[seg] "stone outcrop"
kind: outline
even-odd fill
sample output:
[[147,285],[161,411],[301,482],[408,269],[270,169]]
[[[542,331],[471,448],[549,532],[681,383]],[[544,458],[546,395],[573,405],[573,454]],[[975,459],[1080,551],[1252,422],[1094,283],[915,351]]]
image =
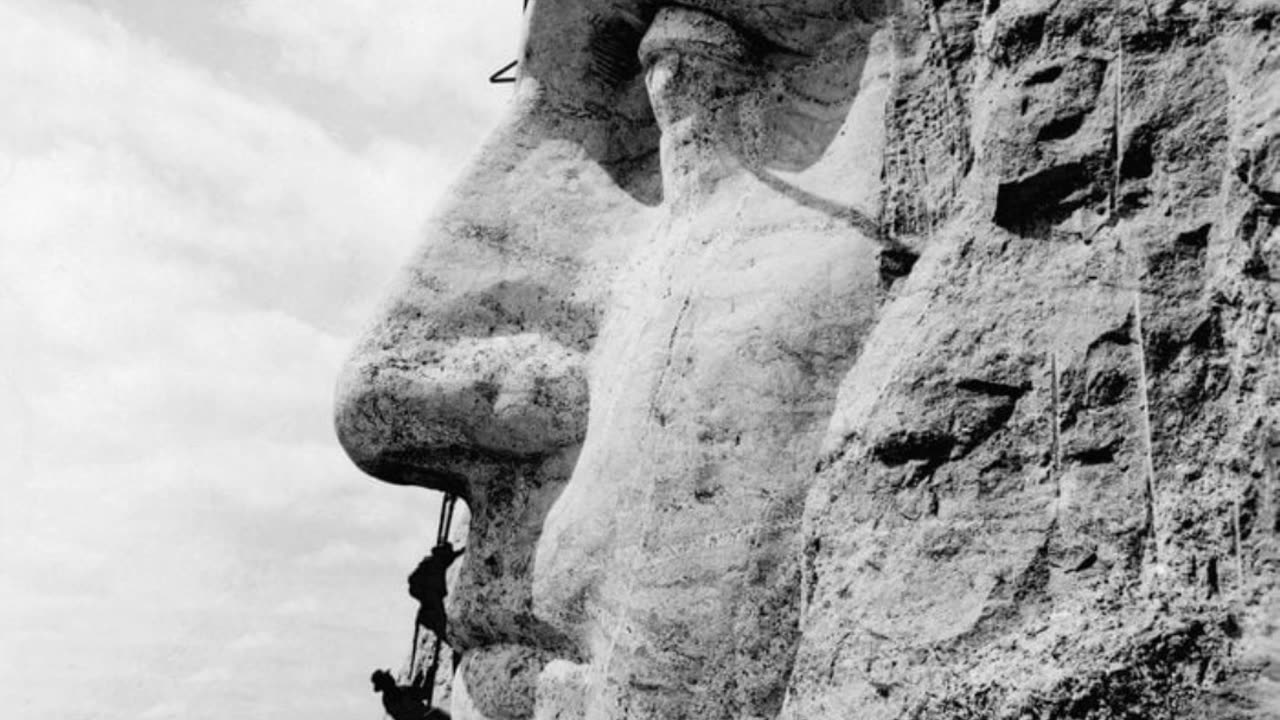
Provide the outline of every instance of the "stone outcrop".
[[[894,194],[920,197],[908,243],[925,248],[909,277],[899,283],[841,390],[823,464],[806,509],[803,637],[790,692],[793,717],[835,717],[854,707],[861,718],[1098,718],[1275,717],[1280,715],[1277,483],[1274,460],[1280,394],[1276,262],[1280,260],[1269,150],[1278,143],[1280,60],[1273,14],[1222,4],[1076,2],[1009,3],[997,10],[956,2],[942,4],[913,49],[920,71],[945,64],[972,144],[972,164],[958,186],[914,183],[902,170]],[[956,130],[924,118],[938,89],[907,77],[900,89],[907,129],[923,125],[938,145]]]
[[337,428],[354,461],[377,478],[461,494],[471,513],[451,596],[451,640],[466,653],[451,690],[455,718],[1143,718],[1280,718],[1280,5],[1266,0],[949,0],[900,6],[879,2],[694,2],[679,6],[535,2],[513,113],[458,186],[340,381]]

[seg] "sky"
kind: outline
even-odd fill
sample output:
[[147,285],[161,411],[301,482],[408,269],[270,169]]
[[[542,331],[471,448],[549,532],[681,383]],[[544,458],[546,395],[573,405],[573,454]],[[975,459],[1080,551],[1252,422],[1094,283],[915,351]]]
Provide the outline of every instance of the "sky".
[[372,668],[402,666],[409,651],[414,609],[404,579],[434,538],[434,493],[379,484],[351,467],[334,438],[330,408],[336,371],[441,192],[499,117],[512,86],[487,84],[486,77],[515,56],[521,15],[517,0],[0,0],[0,551],[0,715],[28,720],[379,718],[382,712],[367,680]]

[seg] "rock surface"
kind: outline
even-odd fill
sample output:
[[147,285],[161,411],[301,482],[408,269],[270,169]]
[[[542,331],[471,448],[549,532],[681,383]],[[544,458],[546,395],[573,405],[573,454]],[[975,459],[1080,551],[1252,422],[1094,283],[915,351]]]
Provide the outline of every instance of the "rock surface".
[[879,2],[690,2],[678,8],[548,0],[534,5],[513,114],[456,189],[339,383],[337,430],[352,459],[377,478],[460,493],[470,506],[467,550],[450,594],[451,640],[467,652],[452,687],[454,718],[1080,718],[1280,718],[1280,5],[1268,0],[952,0],[900,6]]
[[[1280,108],[1276,15],[1222,4],[1077,2],[1007,2],[998,10],[946,2],[916,48],[920,72],[945,62],[970,132],[972,165],[956,189],[905,182],[925,207],[951,209],[941,221],[924,212],[924,253],[889,302],[842,387],[821,470],[807,502],[802,642],[790,689],[789,717],[835,717],[854,707],[861,718],[1096,718],[1279,717],[1277,492],[1274,456],[1279,410],[1276,204],[1270,191]],[[904,122],[945,136],[947,126],[919,120],[934,89],[905,78]]]

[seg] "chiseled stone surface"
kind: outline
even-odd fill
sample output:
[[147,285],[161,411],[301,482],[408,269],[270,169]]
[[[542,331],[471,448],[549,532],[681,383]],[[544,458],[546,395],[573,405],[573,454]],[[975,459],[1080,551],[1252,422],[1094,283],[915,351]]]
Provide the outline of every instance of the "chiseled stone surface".
[[338,382],[337,431],[354,462],[379,479],[460,493],[470,509],[449,599],[451,640],[465,652],[450,695],[455,719],[788,718],[1144,718],[1280,718],[1280,6],[1270,0],[944,0],[940,2],[699,0],[679,4],[542,0],[530,4],[521,75],[509,117],[456,186]]

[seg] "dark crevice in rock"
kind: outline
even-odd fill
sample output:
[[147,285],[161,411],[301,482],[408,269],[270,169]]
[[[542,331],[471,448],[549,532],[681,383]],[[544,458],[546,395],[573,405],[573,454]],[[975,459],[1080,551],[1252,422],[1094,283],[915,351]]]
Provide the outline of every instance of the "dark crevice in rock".
[[973,392],[1017,399],[1026,393],[1030,388],[1029,384],[1016,385],[975,378],[966,378],[956,382],[957,389]]
[[1256,253],[1250,256],[1245,262],[1242,267],[1242,273],[1247,277],[1257,280],[1271,280],[1270,266],[1260,254]]
[[1194,229],[1181,233],[1177,237],[1175,242],[1178,246],[1200,250],[1207,248],[1209,234],[1212,228],[1212,223],[1206,223]]
[[1084,162],[1066,162],[1024,176],[1015,180],[1000,183],[997,193],[994,221],[1002,228],[1020,234],[1030,234],[1063,221],[1073,210],[1096,199],[1099,194],[1094,186],[1094,174]]
[[924,461],[943,462],[948,458],[955,443],[955,438],[944,432],[927,430],[923,431],[901,430],[891,433],[873,446],[872,453],[879,461],[889,466],[899,466],[911,461]]
[[1078,112],[1059,118],[1055,118],[1041,127],[1036,136],[1036,140],[1041,142],[1061,140],[1071,137],[1077,133],[1088,116],[1088,112]]
[[638,56],[638,50],[643,34],[643,26],[638,27],[622,18],[614,18],[602,23],[597,29],[590,45],[591,61],[591,72],[609,88],[617,88],[638,75],[641,68]]
[[1088,379],[1085,391],[1085,398],[1089,407],[1104,407],[1118,404],[1123,401],[1132,385],[1132,379],[1128,373],[1118,368],[1101,368]]
[[1150,720],[1171,720],[1189,717],[1205,717],[1194,711],[1206,692],[1203,688],[1203,671],[1215,653],[1220,640],[1207,632],[1203,623],[1195,622],[1179,628],[1151,630],[1131,644],[1112,651],[1106,670],[1087,676],[1070,677],[1051,689],[1026,702],[1019,712],[1007,713],[1009,717],[1048,717],[1066,720],[1092,718],[1126,718]]
[[1125,146],[1120,168],[1120,180],[1146,179],[1152,175],[1155,161],[1153,148],[1154,136],[1154,131],[1148,127],[1143,127],[1133,133]]
[[1033,72],[1024,82],[1024,86],[1028,86],[1051,83],[1057,80],[1062,74],[1064,69],[1062,65],[1053,65]]
[[1103,445],[1078,449],[1066,454],[1065,459],[1076,462],[1082,465],[1092,465],[1109,464],[1115,461],[1116,452],[1124,442],[1117,438]]
[[1220,581],[1218,563],[1218,558],[1215,556],[1211,556],[1206,563],[1205,582],[1208,598],[1212,598],[1216,596],[1220,593]]
[[1005,476],[1009,476],[1021,472],[1024,466],[1023,460],[1021,457],[1004,452],[1001,452],[999,456],[991,462],[979,469],[979,478],[991,474]]
[[1090,353],[1101,346],[1107,343],[1124,346],[1132,344],[1134,340],[1133,330],[1134,318],[1130,311],[1120,326],[1108,330],[1100,335],[1090,344],[1088,349]]
[[1220,319],[1217,312],[1210,310],[1208,316],[1195,326],[1188,337],[1187,343],[1202,351],[1211,351],[1217,355],[1226,349]]
[[1237,175],[1259,199],[1270,205],[1280,207],[1280,188],[1270,183],[1264,178],[1268,174],[1263,169],[1270,169],[1274,172],[1276,168],[1280,168],[1280,160],[1272,157],[1270,148],[1264,146],[1243,155],[1237,166]]
[[909,275],[919,257],[917,253],[903,246],[883,248],[879,256],[879,274],[883,284],[888,287],[898,280]]

